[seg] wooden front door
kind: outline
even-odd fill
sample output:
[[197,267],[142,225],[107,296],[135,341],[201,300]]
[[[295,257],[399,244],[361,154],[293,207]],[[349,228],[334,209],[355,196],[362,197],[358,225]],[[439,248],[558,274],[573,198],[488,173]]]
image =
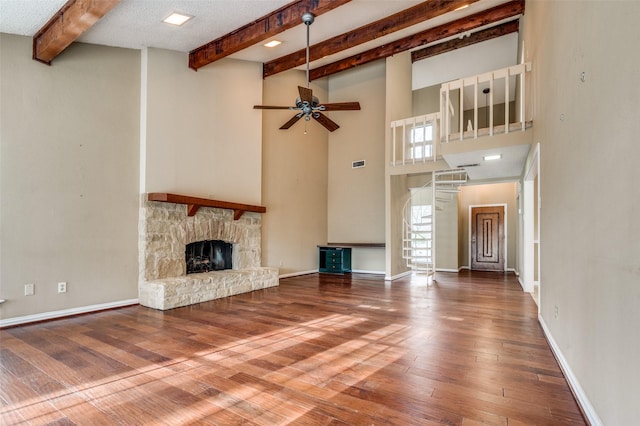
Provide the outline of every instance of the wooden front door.
[[504,260],[505,256],[504,243],[504,206],[492,206],[488,207],[472,207],[471,212],[471,270],[477,270],[504,271]]

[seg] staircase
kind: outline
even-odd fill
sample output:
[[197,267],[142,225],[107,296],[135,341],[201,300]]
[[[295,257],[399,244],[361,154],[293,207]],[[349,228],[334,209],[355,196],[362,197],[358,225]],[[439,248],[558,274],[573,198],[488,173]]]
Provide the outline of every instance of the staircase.
[[433,172],[431,180],[421,187],[411,191],[411,196],[404,205],[403,212],[403,235],[402,256],[407,262],[407,266],[415,273],[425,274],[429,276],[435,276],[436,262],[435,240],[436,242],[435,212],[443,209],[444,204],[452,201],[459,190],[459,186],[467,182],[466,171],[457,169]]

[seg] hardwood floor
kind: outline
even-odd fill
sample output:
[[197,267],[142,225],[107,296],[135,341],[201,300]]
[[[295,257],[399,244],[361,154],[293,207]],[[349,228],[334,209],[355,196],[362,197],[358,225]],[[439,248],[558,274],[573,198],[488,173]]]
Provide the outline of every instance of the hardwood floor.
[[513,274],[465,272],[459,274],[439,273],[435,285],[421,276],[386,282],[378,275],[312,275],[283,279],[278,287],[163,312],[136,306],[48,322],[0,330],[0,424],[77,425],[145,424],[174,425],[184,424],[229,425],[233,424],[374,425],[532,425],[586,424],[537,322],[537,308],[531,296],[522,292]]

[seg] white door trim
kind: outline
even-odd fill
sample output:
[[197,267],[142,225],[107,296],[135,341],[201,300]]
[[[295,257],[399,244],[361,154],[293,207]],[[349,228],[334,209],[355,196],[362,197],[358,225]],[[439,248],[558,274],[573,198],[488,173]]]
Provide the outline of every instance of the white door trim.
[[[536,255],[535,250],[537,250],[537,256],[538,260],[537,271],[538,278],[540,281],[540,242],[533,233],[536,227],[534,222],[537,221],[538,235],[540,232],[540,179],[538,178],[538,187],[536,192],[534,186],[535,182],[540,173],[540,144],[538,143],[535,148],[532,159],[523,181],[523,269],[523,290],[530,293],[534,291],[534,279],[535,275],[534,267],[535,263],[534,259]],[[537,191],[538,199],[536,203],[534,199],[534,195]],[[538,298],[540,301],[540,285],[538,288]],[[538,215],[534,210],[536,205],[538,206]]]

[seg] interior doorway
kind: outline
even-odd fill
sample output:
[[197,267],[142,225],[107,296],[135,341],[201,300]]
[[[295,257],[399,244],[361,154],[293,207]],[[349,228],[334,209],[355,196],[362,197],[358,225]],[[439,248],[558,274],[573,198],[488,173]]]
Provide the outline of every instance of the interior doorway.
[[470,219],[471,223],[470,230],[471,234],[470,243],[470,267],[472,270],[495,271],[505,271],[505,256],[506,252],[505,247],[506,243],[505,232],[505,213],[506,205],[491,205],[487,206],[470,206]]

